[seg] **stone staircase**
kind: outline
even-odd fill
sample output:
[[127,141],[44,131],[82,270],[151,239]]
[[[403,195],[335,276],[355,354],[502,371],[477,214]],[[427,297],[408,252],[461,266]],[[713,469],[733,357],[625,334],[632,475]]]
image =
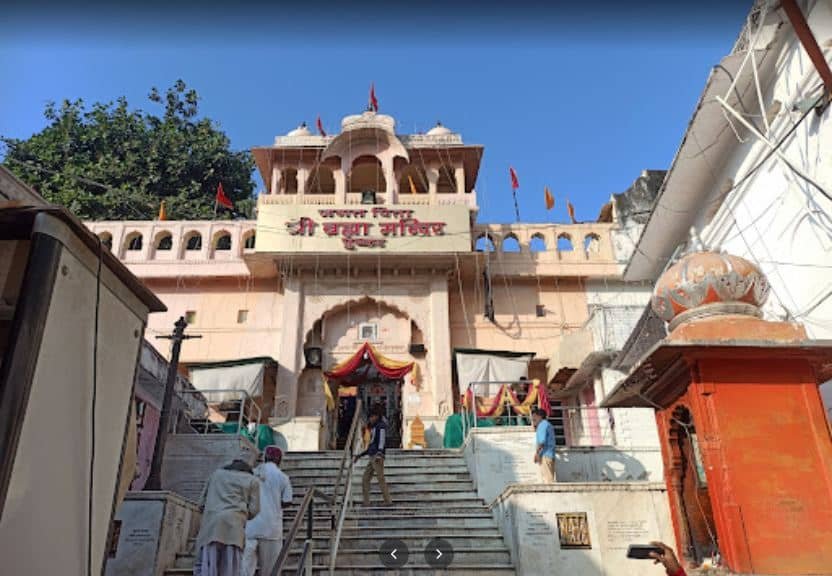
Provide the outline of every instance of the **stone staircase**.
[[[353,474],[352,503],[344,523],[336,564],[336,575],[410,575],[447,574],[451,576],[465,576],[477,574],[515,575],[509,552],[501,536],[496,522],[482,500],[478,498],[462,455],[457,452],[444,450],[405,451],[392,449],[387,455],[385,473],[394,503],[394,507],[379,507],[382,498],[375,479],[372,483],[371,506],[367,508],[356,506],[361,500],[361,478],[367,459],[360,460]],[[288,531],[306,491],[314,485],[326,493],[332,493],[342,452],[287,453],[282,468],[290,477],[294,490],[294,506],[284,511],[284,530]],[[313,570],[316,575],[328,573],[329,559],[330,509],[317,502],[314,512],[314,540]],[[386,569],[379,558],[379,548],[388,538],[404,541],[409,550],[409,561],[400,569]],[[426,561],[425,548],[430,540],[438,537],[447,541],[455,551],[452,564],[447,569],[434,569]],[[306,524],[304,520],[283,574],[294,574],[306,534]],[[193,550],[189,549],[178,557],[176,567],[167,571],[166,576],[192,574]]]

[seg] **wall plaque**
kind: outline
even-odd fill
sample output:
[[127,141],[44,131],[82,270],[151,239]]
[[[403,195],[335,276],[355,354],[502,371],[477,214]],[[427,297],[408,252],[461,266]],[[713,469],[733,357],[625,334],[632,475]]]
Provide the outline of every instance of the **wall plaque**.
[[591,549],[588,522],[586,513],[556,513],[560,545],[560,549]]

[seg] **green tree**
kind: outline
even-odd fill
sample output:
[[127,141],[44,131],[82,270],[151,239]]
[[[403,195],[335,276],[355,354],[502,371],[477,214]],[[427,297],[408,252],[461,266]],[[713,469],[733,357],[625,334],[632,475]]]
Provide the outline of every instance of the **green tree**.
[[155,87],[149,94],[149,101],[164,108],[161,116],[129,108],[126,97],[107,103],[96,103],[88,110],[82,100],[65,100],[59,108],[53,103],[46,104],[45,114],[49,126],[26,140],[3,138],[8,151],[2,163],[51,202],[66,206],[81,219],[100,220],[151,219],[157,217],[161,200],[165,200],[168,219],[205,219],[213,217],[217,185],[222,183],[225,194],[234,201],[238,212],[251,214],[254,202],[252,196],[255,185],[252,176],[254,164],[249,151],[230,151],[230,141],[214,122],[206,118],[198,118],[198,93],[179,80],[162,95]]

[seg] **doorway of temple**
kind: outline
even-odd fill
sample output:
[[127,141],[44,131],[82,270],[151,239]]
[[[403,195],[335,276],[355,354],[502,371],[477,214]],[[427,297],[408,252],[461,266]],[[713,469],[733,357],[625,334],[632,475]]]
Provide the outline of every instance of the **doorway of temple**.
[[361,387],[360,392],[363,406],[367,407],[365,411],[365,417],[369,415],[369,410],[375,406],[380,406],[388,424],[388,440],[387,447],[392,448],[401,448],[402,426],[401,395],[402,381],[383,378],[368,381]]
[[327,380],[335,385],[337,400],[335,414],[336,448],[341,449],[345,446],[351,424],[360,398],[362,409],[361,417],[366,423],[371,409],[376,406],[380,407],[387,421],[388,429],[388,437],[387,448],[401,448],[403,432],[402,391],[405,376],[413,369],[413,362],[402,362],[386,358],[379,354],[370,344],[364,344],[361,349],[350,358],[339,364],[325,374]]

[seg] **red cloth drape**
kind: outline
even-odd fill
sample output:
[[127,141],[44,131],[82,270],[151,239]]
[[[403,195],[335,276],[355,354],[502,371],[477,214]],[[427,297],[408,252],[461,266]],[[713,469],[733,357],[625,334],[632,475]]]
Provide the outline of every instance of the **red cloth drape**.
[[360,349],[351,357],[345,361],[335,366],[331,371],[325,372],[326,379],[339,379],[347,377],[355,371],[362,363],[365,359],[369,360],[382,375],[390,379],[401,379],[413,370],[414,362],[402,362],[389,359],[380,354],[368,343],[364,343]]

